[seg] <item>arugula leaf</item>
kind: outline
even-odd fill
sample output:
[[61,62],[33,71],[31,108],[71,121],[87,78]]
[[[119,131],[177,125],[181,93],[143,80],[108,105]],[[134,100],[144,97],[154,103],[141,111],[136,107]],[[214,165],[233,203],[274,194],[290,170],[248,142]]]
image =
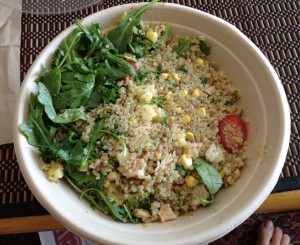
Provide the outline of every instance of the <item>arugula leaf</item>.
[[39,104],[37,104],[37,99],[35,95],[32,94],[30,95],[31,107],[28,121],[21,124],[20,124],[19,128],[22,133],[26,136],[29,144],[33,146],[38,147],[45,145],[50,145],[53,138],[55,134],[57,129],[51,125],[49,129],[45,126],[43,119],[43,106]]
[[66,61],[69,63],[78,61],[78,60],[75,54],[75,46],[80,40],[81,36],[83,33],[76,29],[66,38],[63,40],[59,47],[60,52],[59,53],[61,56],[62,57],[58,66],[60,69],[65,62]]
[[133,13],[132,14],[128,14],[122,21],[119,26],[114,29],[110,32],[109,32],[107,36],[109,40],[113,43],[114,47],[122,54],[126,52],[127,48],[127,45],[131,42],[132,38],[132,31],[134,26],[138,25],[141,19],[143,13],[149,8],[157,2],[160,0],[154,0],[149,3],[145,5]]
[[42,82],[46,87],[49,91],[52,97],[54,97],[58,95],[60,90],[61,84],[61,73],[59,68],[57,67],[56,67],[53,69],[43,77]]
[[179,55],[177,56],[182,56],[184,53],[190,49],[190,43],[189,39],[185,38],[186,37],[181,37],[180,39],[179,37],[179,42],[177,46],[174,47],[174,51]]
[[81,166],[87,166],[91,157],[95,145],[97,140],[101,137],[102,137],[103,133],[104,133],[102,129],[103,129],[104,122],[105,121],[101,120],[96,123],[96,124],[92,129],[89,134],[89,142],[86,148],[87,151],[85,157],[82,159]]
[[113,53],[107,52],[106,51],[106,56],[107,60],[105,62],[105,73],[108,79],[108,80],[113,81],[117,79],[123,78],[131,74],[135,75],[136,73],[134,67],[128,62],[125,59],[112,54]]
[[59,95],[56,99],[54,104],[56,109],[64,109],[68,107],[73,108],[75,108],[86,104],[88,100],[89,99],[95,83],[95,76],[94,74],[84,75],[79,74],[75,74],[73,80],[68,80],[64,79],[63,82],[64,83],[61,88],[61,91]]
[[39,82],[38,85],[38,89],[39,91],[38,96],[38,100],[43,106],[44,104],[44,109],[46,113],[49,118],[49,119],[53,121],[56,117],[57,115],[55,110],[53,104],[52,98],[49,91],[44,84]]
[[197,172],[202,179],[203,182],[207,188],[209,190],[210,194],[214,194],[218,192],[218,190],[222,187],[223,183],[222,178],[218,172],[213,166],[202,159],[200,158],[194,160],[194,165]]
[[50,95],[49,91],[43,83],[38,83],[39,92],[38,96],[38,100],[43,106],[44,104],[44,109],[49,119],[56,123],[67,123],[79,120],[79,119],[83,120],[87,120],[87,116],[84,112],[77,108],[78,109],[66,109],[62,114],[58,115],[57,114],[54,108],[51,95]]
[[78,108],[74,108],[76,109],[67,109],[61,114],[57,115],[53,121],[53,122],[58,123],[68,123],[73,122],[79,120],[87,120],[88,118],[88,117],[83,111]]

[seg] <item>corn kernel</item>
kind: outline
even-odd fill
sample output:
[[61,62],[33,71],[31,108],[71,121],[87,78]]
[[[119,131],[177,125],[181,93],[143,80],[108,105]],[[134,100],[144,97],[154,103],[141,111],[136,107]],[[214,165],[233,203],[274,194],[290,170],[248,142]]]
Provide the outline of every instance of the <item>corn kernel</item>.
[[199,98],[201,95],[201,91],[198,89],[194,89],[192,92],[192,96],[196,97],[194,98]]
[[202,117],[206,117],[207,113],[206,115],[206,109],[204,107],[200,107],[198,110],[198,114]]
[[158,40],[158,33],[153,31],[153,30],[150,29],[146,34],[146,38],[152,42],[152,43],[156,43]]
[[205,64],[204,63],[203,59],[199,58],[196,59],[196,64],[201,65]]
[[194,141],[194,134],[190,132],[187,132],[186,134],[186,138],[189,140]]
[[166,80],[171,76],[167,73],[161,73],[161,77]]
[[110,185],[110,181],[107,180],[104,185],[105,188],[108,188]]
[[191,119],[189,115],[184,115],[182,119],[183,121],[183,123],[187,124],[191,122]]
[[172,75],[173,79],[177,82],[179,82],[181,79],[177,73],[173,73]]
[[185,154],[184,154],[182,155],[181,155],[180,159],[180,163],[182,164],[184,169],[187,170],[192,170],[193,168],[193,164],[192,159],[189,155]]
[[194,177],[190,175],[191,176],[187,176],[185,180],[187,187],[191,188],[196,186],[199,182],[198,179],[197,179]]
[[179,96],[180,98],[184,98],[188,95],[188,91],[186,89],[182,89],[184,90],[181,90]]

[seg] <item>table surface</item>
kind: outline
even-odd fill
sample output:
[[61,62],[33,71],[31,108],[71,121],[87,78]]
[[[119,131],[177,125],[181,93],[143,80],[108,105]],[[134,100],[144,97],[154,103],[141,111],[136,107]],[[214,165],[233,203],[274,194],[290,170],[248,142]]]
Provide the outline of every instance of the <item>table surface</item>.
[[[300,104],[300,98],[299,94],[300,88],[299,54],[300,40],[299,36],[300,30],[299,12],[300,8],[300,2],[289,0],[249,0],[245,1],[235,0],[179,0],[170,2],[186,5],[210,13],[226,20],[234,25],[239,29],[251,40],[257,45],[270,61],[282,81],[291,109],[292,128],[289,149],[285,164],[277,184],[272,193],[256,212],[275,212],[291,210],[300,210],[300,159],[299,155],[300,149],[300,118],[299,114]],[[65,228],[51,216],[40,206],[28,188],[20,172],[12,143],[0,146],[0,197],[1,201],[0,210],[0,234],[6,234],[31,232]],[[22,14],[21,65],[21,81],[36,57],[47,44],[60,32],[72,24],[75,18],[82,18],[90,14],[115,5],[141,1],[106,1],[102,4],[68,14],[56,15],[38,15]],[[31,0],[22,0],[26,2]]]

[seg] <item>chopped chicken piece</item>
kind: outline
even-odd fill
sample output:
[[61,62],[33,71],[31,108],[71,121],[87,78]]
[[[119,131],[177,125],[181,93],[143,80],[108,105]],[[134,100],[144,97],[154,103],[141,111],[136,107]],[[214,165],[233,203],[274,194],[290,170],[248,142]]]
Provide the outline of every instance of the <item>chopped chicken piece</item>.
[[161,222],[163,222],[176,219],[177,217],[176,215],[171,208],[169,204],[163,204],[160,209],[160,218]]

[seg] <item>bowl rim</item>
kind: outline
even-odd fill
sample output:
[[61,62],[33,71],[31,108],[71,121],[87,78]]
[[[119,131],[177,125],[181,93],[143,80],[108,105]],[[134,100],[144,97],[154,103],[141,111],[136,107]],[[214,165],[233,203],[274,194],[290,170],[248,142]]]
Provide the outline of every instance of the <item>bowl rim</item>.
[[[207,18],[219,22],[246,42],[253,50],[265,65],[268,72],[274,79],[274,84],[281,100],[280,102],[281,112],[284,116],[282,121],[283,129],[282,135],[281,150],[277,158],[279,164],[277,164],[274,170],[275,175],[273,174],[269,179],[262,181],[265,185],[265,192],[256,191],[257,196],[254,203],[251,205],[243,205],[237,209],[239,210],[244,209],[239,213],[243,215],[238,218],[233,216],[232,219],[220,224],[219,227],[223,232],[219,234],[217,238],[212,234],[207,234],[207,242],[210,242],[212,238],[217,239],[230,231],[241,223],[240,220],[245,220],[259,207],[271,192],[277,181],[285,159],[289,144],[290,130],[290,119],[289,108],[284,89],[278,76],[274,69],[267,59],[254,43],[253,43],[238,29],[224,20],[220,18],[199,10],[184,6],[172,3],[159,3],[151,8],[157,8],[164,6],[171,9],[181,9],[188,12],[203,16],[203,18]],[[20,91],[20,95],[18,98],[14,122],[14,137],[15,149],[18,160],[20,159],[20,168],[28,185],[37,199],[49,212],[51,214],[73,232],[82,236],[86,236],[86,232],[76,226],[76,220],[70,220],[60,211],[58,207],[48,205],[49,198],[41,193],[36,187],[36,183],[30,176],[30,170],[26,168],[25,159],[22,157],[24,149],[20,141],[20,137],[24,137],[19,132],[18,127],[20,120],[19,118],[22,113],[20,111],[24,97],[24,90],[26,86],[28,78],[34,74],[33,68],[39,63],[41,58],[50,45],[57,41],[72,31],[75,27],[75,25],[71,25],[52,40],[43,50],[36,59],[27,73]],[[130,4],[120,5],[97,12],[84,18],[83,24],[98,16],[121,10],[125,7],[127,9],[136,8],[146,3],[132,3]],[[104,237],[100,238],[95,236],[95,234],[89,233],[88,236],[91,240],[103,242],[109,242],[112,244],[131,244],[121,239],[118,239],[114,241],[108,240]],[[195,234],[194,237],[186,238],[176,239],[176,244],[183,244],[199,240],[199,235]],[[167,240],[164,244],[168,244]],[[173,240],[171,244],[175,244]]]

